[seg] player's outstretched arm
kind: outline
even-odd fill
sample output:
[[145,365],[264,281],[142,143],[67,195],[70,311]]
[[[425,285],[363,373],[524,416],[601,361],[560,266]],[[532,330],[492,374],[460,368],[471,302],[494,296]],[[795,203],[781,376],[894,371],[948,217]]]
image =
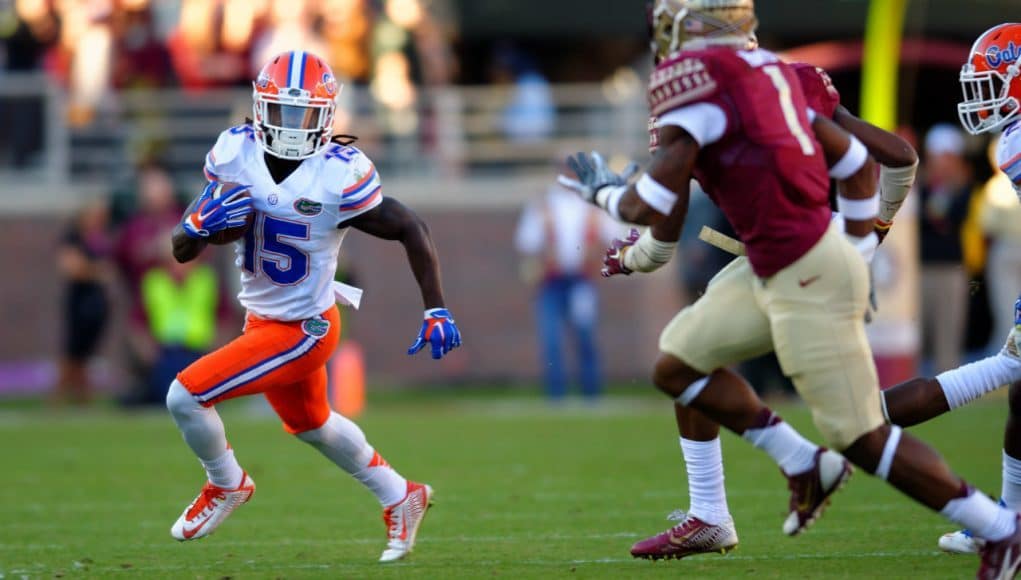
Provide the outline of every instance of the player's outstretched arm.
[[412,355],[430,344],[432,357],[438,359],[461,345],[461,335],[453,318],[445,307],[438,255],[427,225],[417,214],[393,198],[385,198],[378,206],[344,224],[381,239],[398,241],[404,246],[410,266],[419,285],[425,310],[425,317],[417,337],[407,354]]
[[878,244],[878,237],[873,230],[880,205],[879,196],[876,192],[875,163],[862,142],[822,115],[816,115],[812,124],[813,130],[823,149],[831,176],[838,181],[838,208],[845,220],[845,232],[867,261],[871,262]]
[[[633,183],[629,183],[630,178],[638,171],[634,163],[620,175],[610,170],[602,156],[595,152],[591,154],[579,153],[567,159],[567,164],[574,172],[577,179],[562,175],[557,180],[564,186],[575,191],[584,199],[605,210],[616,219],[633,224],[653,226],[665,221],[677,212],[681,213],[681,222],[686,213],[691,178],[699,147],[697,142],[684,130],[675,126],[666,126],[660,129],[660,144],[646,173]],[[676,228],[675,223],[664,231]]]
[[685,130],[677,126],[665,126],[660,129],[660,145],[646,173],[634,183],[628,184],[628,179],[637,169],[618,176],[609,171],[599,154],[579,154],[568,159],[568,164],[575,172],[579,179],[560,176],[559,181],[619,220],[651,226],[640,238],[636,229],[627,239],[615,240],[605,258],[602,273],[604,277],[635,272],[652,272],[670,261],[679,239],[687,211],[690,191],[690,181],[699,148],[698,142]]
[[445,307],[438,255],[427,226],[419,216],[394,198],[384,197],[383,201],[374,209],[356,217],[344,224],[378,238],[391,241],[398,241],[404,246],[410,266],[421,290],[424,307],[428,309]]
[[880,207],[876,222],[876,231],[881,240],[888,233],[893,222],[894,217],[906,198],[914,182],[918,164],[918,154],[904,138],[879,128],[853,115],[846,108],[839,106],[834,113],[833,120],[844,129],[857,137],[865,146],[874,159],[880,164]]
[[[934,378],[916,378],[883,391],[885,415],[891,423],[902,426],[914,425],[965,405],[1005,385],[1021,382],[1021,296],[1014,304],[1015,326],[1009,334],[1002,350],[997,354],[942,373]],[[1015,395],[1021,397],[1021,385],[1011,390],[1012,408],[1016,404]]]
[[882,165],[893,168],[908,167],[918,164],[918,154],[906,140],[899,136],[875,126],[859,118],[842,106],[838,106],[833,116],[833,120],[842,128],[857,137],[866,147],[875,160]]

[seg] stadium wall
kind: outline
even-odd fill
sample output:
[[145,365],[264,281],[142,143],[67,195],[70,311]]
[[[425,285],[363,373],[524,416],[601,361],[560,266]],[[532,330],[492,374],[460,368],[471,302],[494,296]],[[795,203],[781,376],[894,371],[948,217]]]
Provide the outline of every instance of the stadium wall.
[[[532,290],[518,278],[518,257],[511,245],[519,206],[475,207],[453,211],[440,205],[418,209],[431,228],[441,256],[448,306],[453,310],[464,335],[464,348],[437,364],[424,353],[412,359],[404,353],[417,331],[422,309],[418,289],[400,244],[376,240],[352,231],[342,249],[366,294],[360,311],[346,314],[344,334],[359,341],[365,352],[368,373],[373,384],[450,384],[485,381],[532,382],[541,375],[532,305]],[[7,274],[0,306],[5,324],[0,329],[0,367],[22,367],[57,358],[61,347],[61,287],[55,267],[55,252],[66,219],[33,215],[0,217],[0,242],[8,249],[0,258],[0,268]],[[669,268],[656,274],[600,281],[602,321],[599,335],[608,376],[615,381],[632,381],[645,388],[659,331],[681,304],[677,269]],[[104,340],[104,358],[114,370],[123,362],[117,347],[123,342],[122,328],[126,302],[120,290],[114,293],[116,320]],[[573,368],[574,359],[568,351],[568,368]]]

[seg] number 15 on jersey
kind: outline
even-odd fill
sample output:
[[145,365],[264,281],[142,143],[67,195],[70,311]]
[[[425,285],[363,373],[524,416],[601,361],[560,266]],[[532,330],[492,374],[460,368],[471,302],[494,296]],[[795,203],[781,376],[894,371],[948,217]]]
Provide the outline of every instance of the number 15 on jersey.
[[310,224],[278,218],[260,213],[252,227],[247,230],[244,242],[244,270],[253,275],[265,274],[275,285],[288,286],[297,284],[308,277],[310,269],[309,255],[303,251],[294,242],[299,241],[306,241],[310,239]]

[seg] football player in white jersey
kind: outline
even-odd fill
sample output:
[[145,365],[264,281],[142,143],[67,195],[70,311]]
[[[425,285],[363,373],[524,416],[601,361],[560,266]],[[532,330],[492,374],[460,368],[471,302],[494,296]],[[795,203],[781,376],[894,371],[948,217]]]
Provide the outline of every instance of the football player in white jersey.
[[[280,417],[286,430],[311,445],[370,490],[382,504],[388,542],[379,561],[398,561],[411,551],[431,498],[431,487],[402,478],[367,441],[358,425],[329,409],[325,366],[339,340],[340,322],[335,301],[357,306],[361,291],[334,282],[339,247],[349,227],[404,245],[425,305],[425,319],[409,355],[429,345],[436,360],[460,345],[460,334],[444,303],[438,259],[428,229],[419,217],[396,200],[383,197],[379,174],[363,152],[331,137],[338,85],[328,65],[315,55],[294,50],[277,56],[263,68],[254,84],[253,121],[224,131],[206,158],[205,171],[210,183],[188,210],[173,236],[174,256],[183,263],[202,253],[212,235],[250,222],[243,239],[235,243],[241,278],[240,303],[248,310],[243,335],[182,371],[169,389],[166,403],[185,440],[205,469],[208,482],[171,528],[171,536],[182,541],[208,536],[256,490],[251,477],[242,469],[226,439],[223,424],[214,406],[227,399],[262,393]],[[227,190],[224,183],[243,184]]]
[[[1009,383],[1009,415],[1005,429],[1002,462],[1001,504],[1015,511],[1021,511],[1021,353],[1021,298],[1015,305],[1015,327],[1008,337],[1005,347],[996,355],[941,374],[931,379],[917,378],[885,391],[886,412],[891,422],[905,426],[917,424],[962,406]],[[957,106],[961,123],[973,136],[1002,130],[997,149],[997,164],[1010,180],[1021,199],[1021,65],[1021,24],[1007,23],[990,28],[977,39],[960,74],[964,100]],[[950,553],[977,553],[985,541],[965,529],[943,535],[939,541],[940,548]]]

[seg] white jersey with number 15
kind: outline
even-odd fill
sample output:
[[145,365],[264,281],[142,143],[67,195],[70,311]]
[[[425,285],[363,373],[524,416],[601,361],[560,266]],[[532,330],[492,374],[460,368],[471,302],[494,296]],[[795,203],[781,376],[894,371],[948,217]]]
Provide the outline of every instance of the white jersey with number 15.
[[236,243],[236,264],[241,271],[241,291],[238,296],[240,303],[250,312],[262,318],[284,321],[302,320],[319,315],[334,304],[335,298],[332,288],[340,246],[346,233],[343,223],[382,204],[381,182],[373,163],[357,148],[334,144],[328,147],[320,154],[306,160],[280,184],[274,182],[265,163],[263,150],[255,141],[250,125],[239,125],[223,132],[206,158],[205,169],[207,179],[249,185],[255,211],[255,220],[244,238]]

